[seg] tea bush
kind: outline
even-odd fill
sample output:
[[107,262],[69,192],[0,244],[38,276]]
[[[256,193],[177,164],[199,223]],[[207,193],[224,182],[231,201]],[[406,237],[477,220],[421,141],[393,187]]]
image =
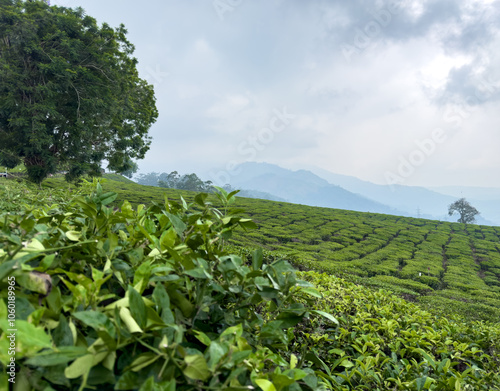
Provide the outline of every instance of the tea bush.
[[[233,207],[235,192],[229,194],[219,188],[218,209],[209,201],[207,193],[197,195],[192,204],[172,201],[134,208],[125,200],[118,209],[110,207],[117,195],[103,190],[100,183],[87,184],[74,195],[52,204],[0,215],[0,324],[0,361],[3,366],[0,381],[7,385],[8,377],[5,367],[10,360],[8,330],[16,328],[16,390],[83,390],[98,387],[102,390],[248,390],[281,391],[317,390],[325,387],[310,364],[289,348],[295,339],[293,327],[300,323],[306,324],[318,317],[325,317],[331,322],[337,321],[330,315],[307,304],[320,296],[310,283],[298,279],[292,266],[281,258],[266,263],[260,251],[253,252],[250,263],[224,249],[235,228],[253,228],[254,224]],[[7,319],[8,285],[15,280],[16,316],[14,327]],[[85,196],[85,191],[92,188],[91,196]]]
[[311,352],[323,360],[319,363],[327,374],[322,376],[337,390],[496,390],[500,389],[500,326],[481,322],[466,322],[460,319],[438,317],[394,296],[386,290],[372,291],[339,278],[315,272],[301,272],[300,276],[317,286],[325,299],[315,303],[317,307],[334,315],[338,319],[339,325],[326,324],[320,319],[313,330],[305,330],[296,343],[304,344],[303,338],[309,340]]

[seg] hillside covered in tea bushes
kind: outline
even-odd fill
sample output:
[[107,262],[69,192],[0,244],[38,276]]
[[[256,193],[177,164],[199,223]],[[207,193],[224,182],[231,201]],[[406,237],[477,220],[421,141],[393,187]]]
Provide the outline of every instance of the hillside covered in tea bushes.
[[[272,253],[285,256],[299,268],[325,271],[364,285],[389,289],[424,308],[445,315],[459,314],[468,318],[498,322],[500,315],[500,227],[461,224],[407,217],[315,207],[272,201],[237,197],[239,206],[254,220],[259,228],[248,232],[235,233],[231,243],[238,248],[261,248]],[[118,193],[118,201],[128,199],[132,204],[162,202],[165,196],[175,200],[181,195],[189,201],[196,193],[138,185],[119,175],[108,175],[109,181],[106,185],[109,189]],[[47,181],[47,186],[58,188],[65,186],[61,180],[55,178]]]
[[[0,327],[3,332],[0,338],[1,385],[8,382],[7,287],[13,276],[16,282],[16,390],[61,390],[254,390],[272,391],[327,390],[490,390],[500,389],[500,324],[492,321],[497,313],[494,266],[495,228],[460,225],[367,214],[239,198],[222,191],[217,194],[202,195],[141,186],[123,180],[86,183],[80,188],[70,188],[55,177],[45,183],[44,191],[16,181],[0,181]],[[468,273],[479,279],[459,277]]]
[[338,275],[348,275],[355,280],[371,286],[389,288],[411,301],[415,301],[426,308],[453,313],[458,313],[469,318],[486,319],[497,322],[500,318],[500,227],[471,225],[388,215],[364,213],[256,200],[246,199],[239,202],[259,226],[258,230],[238,236],[234,241],[240,246],[252,246],[261,245],[271,251],[279,251],[293,256],[298,266]]

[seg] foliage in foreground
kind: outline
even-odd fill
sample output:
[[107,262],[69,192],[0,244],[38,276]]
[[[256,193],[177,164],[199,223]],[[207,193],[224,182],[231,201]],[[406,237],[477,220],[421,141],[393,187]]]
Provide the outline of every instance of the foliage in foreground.
[[[91,197],[77,196],[70,201],[19,213],[4,214],[0,220],[0,275],[2,298],[0,302],[0,327],[4,332],[0,340],[0,361],[5,366],[9,360],[7,330],[12,328],[7,321],[7,287],[13,276],[16,282],[16,361],[20,370],[16,377],[16,385],[22,389],[79,389],[99,385],[101,389],[152,390],[158,385],[167,390],[199,390],[206,389],[247,390],[259,388],[266,390],[313,390],[321,388],[314,371],[287,348],[294,336],[292,327],[314,315],[336,320],[331,315],[307,308],[305,304],[312,296],[320,296],[308,283],[296,279],[294,269],[284,260],[264,265],[261,253],[256,252],[251,263],[245,264],[239,256],[225,254],[223,245],[235,227],[251,227],[254,223],[239,216],[240,211],[228,208],[235,196],[222,191],[219,196],[225,210],[214,209],[204,193],[195,197],[196,206],[173,202],[134,209],[126,201],[117,210],[107,207],[116,197],[115,193],[104,192],[99,183]],[[5,367],[1,375],[6,380]]]
[[[20,370],[16,378],[18,389],[74,390],[98,386],[102,389],[183,390],[209,389],[283,391],[294,390],[491,390],[499,388],[500,327],[482,322],[455,321],[433,315],[382,290],[374,291],[329,275],[312,272],[296,272],[276,253],[264,251],[264,255],[225,244],[236,226],[250,228],[252,224],[231,207],[234,196],[221,191],[216,209],[205,195],[197,195],[193,205],[172,202],[133,209],[127,201],[114,210],[107,207],[116,196],[97,187],[90,197],[42,193],[40,200],[52,206],[38,206],[30,212],[29,203],[36,200],[28,189],[12,182],[8,195],[0,183],[0,200],[11,196],[27,204],[0,219],[0,327],[6,331],[7,280],[16,277],[17,364]],[[4,366],[7,361],[8,342],[5,332],[0,338],[0,360]],[[0,380],[6,381],[4,368]]]

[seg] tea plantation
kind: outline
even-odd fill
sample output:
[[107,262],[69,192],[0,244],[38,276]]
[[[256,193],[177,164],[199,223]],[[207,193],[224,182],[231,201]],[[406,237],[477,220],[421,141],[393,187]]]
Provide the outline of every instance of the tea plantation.
[[363,213],[257,200],[244,199],[239,203],[259,226],[258,230],[238,236],[234,242],[241,246],[263,246],[267,249],[293,255],[296,265],[336,275],[355,275],[354,280],[370,286],[389,288],[404,297],[438,313],[458,313],[470,318],[490,320],[497,323],[500,319],[500,227],[479,226],[377,214]]
[[[238,205],[258,225],[258,229],[247,232],[235,233],[232,242],[238,249],[264,248],[273,254],[286,257],[298,268],[322,271],[346,278],[350,281],[370,286],[390,289],[409,301],[415,302],[427,309],[443,315],[460,314],[469,319],[500,321],[500,227],[461,224],[380,214],[373,214],[238,197]],[[139,185],[119,175],[108,175],[107,188],[118,193],[118,201],[128,199],[132,204],[162,202],[165,196],[175,200],[181,195],[188,200],[192,200],[194,193]],[[59,178],[46,181],[48,186],[59,188],[64,185]]]
[[101,184],[95,181],[71,190],[59,177],[45,181],[43,190],[12,180],[0,182],[0,360],[0,389],[31,390],[253,390],[274,391],[329,390],[500,390],[500,230],[496,228],[309,207],[269,201],[239,198],[223,192],[207,195],[141,186],[115,176]]

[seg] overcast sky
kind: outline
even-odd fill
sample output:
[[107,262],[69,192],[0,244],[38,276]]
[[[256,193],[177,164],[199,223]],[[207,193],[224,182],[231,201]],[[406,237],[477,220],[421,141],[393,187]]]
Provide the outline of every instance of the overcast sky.
[[138,163],[142,172],[172,172],[206,174],[204,179],[225,180],[235,174],[232,165],[249,161],[263,161],[294,169],[316,167],[382,184],[395,182],[407,185],[459,185],[500,187],[499,171],[500,165],[500,2],[483,0],[378,1],[348,0],[51,0],[51,4],[83,7],[90,15],[113,26],[124,23],[129,32],[128,38],[135,45],[141,76],[155,86],[159,118],[149,131],[154,141],[145,159]]

